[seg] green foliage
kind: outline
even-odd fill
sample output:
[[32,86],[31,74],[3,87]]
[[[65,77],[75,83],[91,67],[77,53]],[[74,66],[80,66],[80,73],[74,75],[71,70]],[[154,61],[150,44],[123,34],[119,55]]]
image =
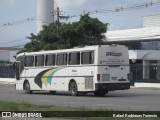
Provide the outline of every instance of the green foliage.
[[31,34],[30,38],[29,36],[28,38],[32,41],[28,43],[27,43],[22,51],[19,52],[27,52],[45,50],[50,50],[63,49],[72,48],[76,46],[92,45],[103,44],[103,39],[106,37],[102,34],[105,33],[107,30],[107,25],[109,24],[105,24],[101,22],[96,18],[91,18],[88,14],[84,14],[86,15],[81,16],[80,21],[71,23],[53,23],[47,26],[43,26],[43,30],[38,33],[38,35]]
[[0,66],[6,66],[7,64],[11,64],[11,61],[10,63],[7,59],[7,61],[3,60],[0,60]]

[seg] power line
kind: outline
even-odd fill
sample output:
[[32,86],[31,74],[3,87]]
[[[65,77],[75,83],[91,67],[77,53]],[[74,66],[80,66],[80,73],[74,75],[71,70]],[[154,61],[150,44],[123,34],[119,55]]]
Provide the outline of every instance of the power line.
[[[134,5],[127,7],[123,7],[123,6],[115,8],[116,9],[111,9],[97,10],[99,9],[90,11],[85,10],[81,11],[77,11],[65,10],[69,12],[64,12],[61,10],[54,11],[54,15],[58,15],[56,14],[55,13],[59,11],[60,12],[59,15],[61,18],[60,14],[65,14],[67,13],[72,15],[66,15],[65,17],[69,18],[76,17],[80,16],[87,13],[90,14],[97,14],[104,13],[119,12],[132,10],[146,8],[154,6],[156,6],[160,5],[160,2],[152,2],[151,0],[151,2],[143,4],[136,5],[132,6]],[[0,30],[0,32],[6,29],[7,27],[15,25],[23,24],[29,22],[40,20],[42,20],[41,18],[35,17],[31,17],[29,18],[15,22],[10,22],[2,24],[0,24],[0,27],[6,27],[1,29],[3,30]],[[75,13],[77,14],[74,14]],[[62,17],[63,19],[63,16]]]
[[[1,32],[8,28],[8,27],[16,25],[24,24],[30,22],[41,20],[43,19],[40,18],[31,17],[29,18],[15,22],[10,23],[12,22],[5,23],[0,25],[0,29],[1,27],[2,29],[0,31]],[[2,27],[3,27],[4,28],[2,28]]]
[[[151,2],[153,1],[143,4],[139,4],[126,7],[121,6],[117,8],[113,9],[96,10],[90,11],[82,10],[84,11],[77,11],[65,10],[69,12],[64,12],[66,15],[66,13],[70,13],[71,15],[64,16],[67,18],[77,17],[82,15],[83,14],[87,14],[85,13],[92,14],[106,13],[119,12],[132,10],[146,8],[154,6],[156,6],[160,5],[160,2]],[[42,19],[38,17],[31,17],[29,18],[15,22],[9,23],[11,22],[5,23],[0,25],[0,27],[3,27],[0,31],[1,32],[8,28],[9,27],[15,25],[23,24],[29,22],[40,20]],[[59,11],[58,15],[60,16],[58,17],[62,17],[59,15],[62,14],[62,10],[57,9],[57,13]],[[12,43],[10,42],[6,42],[8,43],[4,43],[0,44],[1,45]],[[17,40],[13,41],[14,42],[18,42],[22,40]],[[22,39],[25,40],[27,39]],[[56,12],[55,10],[54,12]]]
[[0,30],[0,32],[5,31],[3,30],[7,29],[8,26],[6,26]]
[[[82,15],[87,13],[90,14],[94,14],[107,13],[120,12],[132,10],[141,9],[155,6],[159,6],[160,4],[160,2],[151,2],[153,1],[143,4],[136,5],[132,6],[134,5],[127,7],[125,7],[121,6],[114,9],[110,9],[98,10],[89,11],[83,10],[85,11],[81,12],[82,13],[78,15],[76,14],[68,16],[71,18],[74,17],[78,17]],[[69,14],[74,13],[72,10],[72,12],[70,11],[68,12]],[[77,11],[76,11],[77,14],[79,12]]]
[[0,25],[0,27],[6,27],[7,25],[7,27],[15,25],[23,24],[29,22],[40,20],[40,19],[32,17],[30,18],[29,18],[15,22],[11,22],[5,23]]

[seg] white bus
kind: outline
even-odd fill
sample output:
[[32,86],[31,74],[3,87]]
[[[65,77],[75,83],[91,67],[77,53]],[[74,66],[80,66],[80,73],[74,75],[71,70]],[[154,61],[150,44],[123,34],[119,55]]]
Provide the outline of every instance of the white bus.
[[92,92],[96,95],[100,96],[105,95],[109,91],[130,89],[129,72],[129,61],[128,48],[124,46],[118,45],[98,45],[96,46],[88,46],[81,48],[67,49],[61,50],[47,51],[33,52],[27,53],[27,52],[17,55],[16,60],[17,60],[15,65],[16,71],[16,90],[25,90],[25,92],[30,94],[34,91],[39,91],[44,90],[49,91],[54,94],[57,91],[70,91],[72,96],[88,93],[86,92]]

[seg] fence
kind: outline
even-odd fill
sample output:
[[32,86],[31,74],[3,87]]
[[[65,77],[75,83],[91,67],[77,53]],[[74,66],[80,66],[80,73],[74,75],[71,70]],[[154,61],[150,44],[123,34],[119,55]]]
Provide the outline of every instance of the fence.
[[12,64],[7,64],[5,65],[1,65],[0,68],[0,78],[15,78],[15,70],[14,72]]
[[134,82],[138,82],[151,83],[160,83],[160,66],[154,65],[150,66],[136,65],[130,65],[131,82],[132,86],[134,83]]

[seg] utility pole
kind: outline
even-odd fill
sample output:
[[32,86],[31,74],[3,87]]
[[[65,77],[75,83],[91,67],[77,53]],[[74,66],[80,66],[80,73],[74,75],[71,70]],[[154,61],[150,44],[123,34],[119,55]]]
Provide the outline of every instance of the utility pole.
[[[59,26],[60,19],[59,21],[60,17],[60,13],[61,14],[58,6],[56,9],[57,10],[55,10],[49,13],[51,13],[52,14],[54,19],[53,18],[53,23],[57,22],[58,26]],[[56,20],[55,18],[56,15]]]
[[57,22],[59,25],[59,18],[60,14],[59,7],[57,7],[57,12],[56,10],[57,14],[56,12],[57,18]]
[[56,16],[57,18],[55,19],[57,20],[52,22],[57,22],[58,26],[57,27],[59,26],[60,20],[61,19],[66,19],[66,20],[70,18],[69,16],[65,16],[61,15],[62,13],[62,12],[59,8],[58,6],[56,9],[57,10],[55,10],[51,12],[50,13],[54,16],[52,17]]

